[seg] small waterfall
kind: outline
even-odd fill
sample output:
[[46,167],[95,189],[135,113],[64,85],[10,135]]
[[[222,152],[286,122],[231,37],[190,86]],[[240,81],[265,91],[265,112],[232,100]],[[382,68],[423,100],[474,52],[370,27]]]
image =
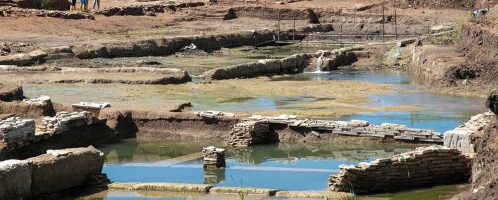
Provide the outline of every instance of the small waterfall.
[[320,50],[316,53],[321,53],[321,54],[318,58],[316,62],[316,68],[314,72],[315,73],[322,73],[322,71],[321,67],[323,64],[323,58],[325,51],[321,50]]

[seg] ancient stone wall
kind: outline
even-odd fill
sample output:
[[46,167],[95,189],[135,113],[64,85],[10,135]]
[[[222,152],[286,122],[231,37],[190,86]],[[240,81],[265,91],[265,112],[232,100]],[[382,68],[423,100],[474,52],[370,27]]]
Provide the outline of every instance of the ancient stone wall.
[[104,161],[102,153],[98,150],[91,146],[86,148],[77,148],[57,150],[48,150],[46,154],[28,159],[32,168],[32,180],[31,191],[33,196],[36,196],[61,191],[65,189],[81,186],[85,185],[89,179],[91,175],[97,174],[101,173]]
[[245,45],[254,45],[273,40],[274,33],[271,31],[248,31],[235,33],[214,35],[203,35],[179,37],[162,38],[156,39],[134,40],[126,42],[105,43],[95,44],[87,44],[73,48],[75,55],[80,58],[116,57],[145,56],[150,56],[169,55],[173,54],[182,48],[193,43],[200,49],[206,51],[210,51],[218,49],[222,47],[237,47]]
[[470,176],[470,159],[455,149],[451,149],[442,146],[419,147],[414,151],[408,152],[388,158],[383,158],[367,163],[360,163],[356,166],[340,166],[341,171],[336,175],[330,176],[329,183],[329,189],[333,191],[353,192],[356,194],[367,194],[374,193],[389,192],[443,184],[468,181]]
[[[253,116],[234,126],[230,135],[229,144],[236,146],[248,146],[256,144],[267,143],[278,141],[286,141],[285,134],[304,135],[308,134],[313,135],[318,139],[330,137],[330,135],[337,136],[350,136],[364,138],[372,138],[386,140],[390,140],[409,143],[427,143],[438,144],[443,142],[442,138],[439,133],[431,130],[409,128],[404,125],[383,123],[382,125],[371,125],[366,121],[357,120],[347,121],[318,120],[304,119],[299,119],[295,116],[282,115],[277,117],[259,116]],[[279,139],[275,139],[273,135],[277,135]],[[267,129],[264,124],[269,124]]]
[[255,144],[261,144],[272,143],[278,141],[278,136],[270,129],[270,125],[269,123],[254,121],[248,121],[246,122],[242,122],[235,125],[231,132],[228,144],[234,146],[240,146],[244,147],[247,146],[251,146]]
[[203,74],[207,80],[220,80],[224,79],[245,78],[249,78],[256,77],[264,75],[287,74],[291,74],[302,73],[304,68],[309,65],[310,60],[310,56],[307,54],[297,54],[283,59],[277,60],[261,60],[257,62],[237,65],[233,66],[214,69],[208,71]]
[[485,127],[489,125],[495,116],[492,112],[485,112],[487,113],[482,113],[472,117],[469,121],[462,125],[444,133],[444,146],[450,148],[454,148],[465,153],[475,153],[475,148],[472,142],[472,135],[480,131]]
[[93,122],[93,116],[90,112],[86,111],[80,112],[73,112],[71,113],[63,111],[58,113],[53,117],[48,117],[50,116],[43,117],[42,121],[42,125],[37,128],[43,133],[40,134],[58,134],[69,131],[72,128],[83,127],[81,126],[91,125]]
[[208,146],[210,147],[203,148],[202,152],[203,154],[203,164],[204,168],[222,168],[226,167],[225,154],[225,149],[219,148],[217,148],[213,146]]
[[[303,54],[297,54],[281,59],[271,59],[261,60],[257,62],[238,65],[214,69],[208,71],[204,73],[204,77],[208,80],[215,80],[241,78],[251,78],[265,75],[286,74],[302,73],[304,69],[309,67],[313,59],[320,57],[321,53],[305,53]],[[364,49],[361,47],[348,47],[324,52],[325,60],[322,67],[323,70],[334,70],[341,66],[349,65],[357,61],[357,58],[354,52]],[[312,67],[314,71],[315,66]]]
[[2,184],[0,188],[0,199],[27,199],[36,198],[42,195],[60,192],[67,189],[86,185],[92,175],[96,174],[100,174],[103,166],[103,160],[102,153],[93,147],[79,148],[56,150],[50,150],[45,154],[25,160],[8,160],[0,162],[0,180]]
[[[84,111],[86,112],[75,112],[71,113],[67,112],[60,112],[53,117],[44,117],[41,124],[37,124],[36,129],[29,138],[30,139],[16,140],[18,143],[4,143],[0,142],[0,160],[5,159],[22,159],[38,155],[49,149],[55,149],[81,146],[92,145],[111,140],[117,137],[114,131],[105,125],[105,120],[101,120],[91,115],[91,113]],[[32,128],[35,128],[34,121],[33,122]]]
[[22,119],[18,117],[13,117],[0,121],[0,141],[4,142],[9,146],[14,146],[21,145],[27,141],[34,139],[35,131],[36,127],[35,126],[35,121],[31,119]]
[[27,198],[31,197],[31,178],[32,170],[30,165],[28,161],[22,160],[8,160],[0,162],[0,183],[2,183],[2,187],[0,187],[0,199],[20,199]]

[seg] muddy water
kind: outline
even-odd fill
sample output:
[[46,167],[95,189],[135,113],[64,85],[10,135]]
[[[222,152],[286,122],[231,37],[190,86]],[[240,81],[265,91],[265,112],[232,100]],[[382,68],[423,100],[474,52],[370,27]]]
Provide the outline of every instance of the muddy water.
[[187,183],[202,183],[215,184],[219,186],[237,186],[280,189],[281,190],[316,190],[321,191],[326,189],[329,175],[337,173],[341,164],[355,164],[412,150],[414,146],[377,146],[325,145],[284,145],[280,144],[256,146],[248,149],[241,149],[227,148],[227,169],[205,171],[202,166],[202,161],[198,154],[202,148],[208,145],[224,146],[223,143],[210,142],[196,143],[181,141],[139,141],[131,139],[114,144],[106,145],[100,149],[106,154],[106,162],[104,170],[112,181],[125,182],[164,182]]

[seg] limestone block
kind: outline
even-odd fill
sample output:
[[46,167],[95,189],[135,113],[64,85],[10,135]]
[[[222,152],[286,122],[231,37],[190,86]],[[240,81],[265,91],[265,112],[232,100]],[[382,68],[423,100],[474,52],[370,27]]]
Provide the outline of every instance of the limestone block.
[[45,154],[28,159],[32,166],[32,180],[31,189],[34,196],[56,192],[79,186],[84,186],[87,182],[92,174],[100,174],[103,166],[103,154],[98,150],[91,146],[86,148],[77,148],[52,151],[48,151],[49,154]]
[[1,185],[0,190],[0,199],[27,199],[31,198],[31,181],[32,183],[31,174],[31,167],[27,161],[17,160],[8,160],[0,162],[0,181]]

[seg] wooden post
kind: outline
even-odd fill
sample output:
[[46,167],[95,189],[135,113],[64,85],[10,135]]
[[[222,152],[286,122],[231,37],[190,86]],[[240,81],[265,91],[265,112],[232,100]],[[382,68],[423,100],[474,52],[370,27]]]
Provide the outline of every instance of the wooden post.
[[395,34],[396,40],[398,40],[398,36],[397,25],[397,13],[395,8],[394,13],[395,27]]
[[385,1],[383,0],[382,5],[382,41],[385,42]]

